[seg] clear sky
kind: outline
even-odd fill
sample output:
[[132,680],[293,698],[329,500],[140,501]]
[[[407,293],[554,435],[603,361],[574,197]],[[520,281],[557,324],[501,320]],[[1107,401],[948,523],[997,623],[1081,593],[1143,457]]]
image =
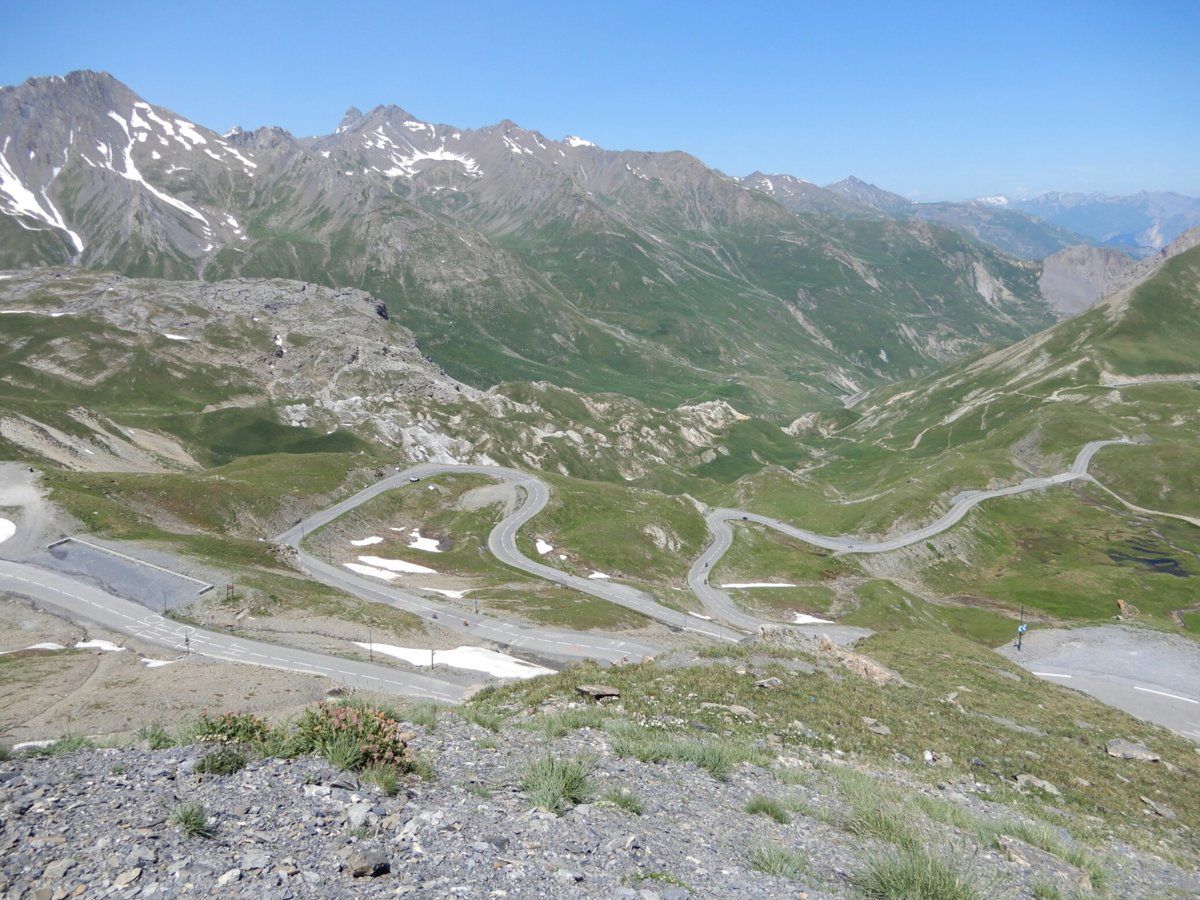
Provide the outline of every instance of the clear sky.
[[728,173],[787,172],[823,184],[851,174],[918,199],[956,199],[984,194],[1059,189],[1124,193],[1146,188],[1200,194],[1200,0],[1145,2],[1014,0],[987,2],[672,2],[407,2],[99,2],[7,0],[0,30],[0,85],[86,67],[110,71],[147,99],[221,131],[231,126],[280,125],[300,135],[332,132],[346,107],[395,103],[424,119],[473,128],[507,118],[555,137],[578,133],[609,148],[684,149]]

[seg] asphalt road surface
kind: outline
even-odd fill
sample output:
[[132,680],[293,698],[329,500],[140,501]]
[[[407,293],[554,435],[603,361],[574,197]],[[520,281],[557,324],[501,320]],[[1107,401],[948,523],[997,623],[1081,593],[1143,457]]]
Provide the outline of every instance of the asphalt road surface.
[[1020,652],[1011,644],[997,651],[1041,678],[1081,691],[1137,717],[1162,725],[1200,744],[1200,645],[1186,637],[1126,626],[1107,625],[1069,629],[1038,629],[1026,633]]
[[[517,648],[552,656],[584,657],[614,660],[637,659],[657,653],[657,648],[636,642],[580,634],[576,632],[554,632],[527,624],[516,618],[468,616],[469,626],[462,626],[462,612],[458,609],[332,566],[302,551],[302,537],[384,492],[413,487],[411,480],[442,474],[478,473],[522,487],[525,497],[519,508],[497,524],[489,534],[489,550],[502,562],[524,572],[629,609],[681,631],[730,642],[744,640],[746,634],[664,606],[649,595],[630,586],[576,576],[526,557],[516,546],[516,534],[522,526],[544,509],[550,498],[550,487],[534,475],[505,467],[425,463],[395,472],[331,507],[311,515],[277,537],[275,541],[297,548],[302,562],[317,580],[365,599],[383,600],[433,621],[440,626],[460,630]],[[761,623],[757,619],[748,630],[756,631]]]
[[458,702],[467,694],[470,685],[394,667],[356,661],[222,634],[165,619],[138,604],[62,575],[23,563],[0,559],[0,590],[26,597],[72,619],[90,621],[149,643],[183,653],[191,652],[210,658],[324,676],[344,685],[379,692],[396,693],[443,702]]

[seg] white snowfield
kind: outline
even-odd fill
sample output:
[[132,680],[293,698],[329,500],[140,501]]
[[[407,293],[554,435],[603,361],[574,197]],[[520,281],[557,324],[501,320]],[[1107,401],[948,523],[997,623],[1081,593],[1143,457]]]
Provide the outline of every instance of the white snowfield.
[[2,543],[10,538],[15,534],[16,528],[15,523],[8,519],[4,518],[0,518],[0,543]]
[[611,579],[609,575],[605,573],[597,571],[594,571],[586,577],[590,579],[595,580],[606,580]]
[[744,583],[727,583],[720,585],[724,589],[772,588],[792,588],[798,585],[791,583],[759,582],[746,582]]
[[453,599],[463,599],[471,589],[450,589],[428,588],[431,592]]
[[544,555],[553,551],[554,547],[543,539],[539,538],[535,542],[536,551],[541,555]]
[[361,648],[397,658],[416,666],[444,665],[456,668],[485,672],[493,676],[503,678],[530,678],[542,675],[553,674],[553,670],[526,662],[517,658],[482,647],[463,646],[450,650],[434,650],[401,647],[387,644],[355,642]]
[[344,567],[357,574],[364,575],[390,582],[399,577],[397,573],[391,572],[371,566],[354,563],[343,563]]
[[370,566],[390,571],[411,574],[438,574],[435,570],[427,567],[402,560],[391,559],[374,556],[358,556],[359,561]]
[[831,620],[822,619],[808,614],[797,612],[793,614],[793,624],[801,625],[820,624],[833,624]]
[[174,660],[163,660],[148,658],[141,658],[141,664],[147,668],[158,668],[170,665],[174,663]]
[[184,341],[184,342],[192,340],[190,337],[172,333],[163,332],[162,335],[166,339],[174,341]]
[[[72,648],[77,649],[94,649],[104,652],[123,652],[126,648],[109,641],[100,639],[95,639],[86,641],[77,642]],[[54,642],[39,642],[21,649],[25,651],[61,651],[67,649],[65,645]],[[0,656],[21,651],[0,651]]]
[[359,547],[369,546],[383,542],[383,537],[371,536],[362,539],[352,540],[349,542],[352,546]]
[[108,640],[96,639],[75,643],[75,649],[96,649],[102,652],[120,652],[126,649]]
[[408,546],[413,549],[417,549],[428,552],[433,552],[438,553],[442,552],[437,539],[423,537],[418,529],[414,528],[410,533],[410,539]]

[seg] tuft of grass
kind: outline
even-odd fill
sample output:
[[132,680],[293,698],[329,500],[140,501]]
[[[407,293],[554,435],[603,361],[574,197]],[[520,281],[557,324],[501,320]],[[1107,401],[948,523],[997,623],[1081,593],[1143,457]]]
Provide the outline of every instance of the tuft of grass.
[[462,718],[467,721],[493,732],[499,732],[505,720],[504,716],[494,711],[475,706],[462,706],[456,710]]
[[356,735],[349,733],[337,733],[322,738],[316,745],[316,752],[323,757],[334,767],[343,771],[355,771],[362,767],[364,758],[360,742]]
[[772,769],[772,774],[781,784],[790,785],[805,785],[809,783],[811,777],[804,770],[791,768]]
[[34,757],[58,756],[82,750],[96,749],[96,745],[92,740],[81,734],[73,733],[64,736],[45,747],[32,748],[25,752]]
[[118,763],[119,764],[114,764],[110,767],[109,772],[112,775],[117,775],[117,776],[125,774],[127,768],[123,765]]
[[177,742],[174,736],[160,723],[152,722],[141,727],[137,732],[137,737],[146,742],[149,750],[158,750],[165,749],[175,746]]
[[467,791],[478,798],[487,800],[492,797],[493,791],[491,787],[481,782],[472,782],[465,787]]
[[652,883],[672,885],[690,891],[691,889],[686,882],[670,873],[658,871],[651,871],[647,872],[641,872],[633,874],[629,880],[633,883]]
[[498,749],[498,743],[494,738],[488,737],[482,737],[475,741],[475,745],[478,749],[485,750],[494,750]]
[[1031,888],[1032,896],[1037,900],[1065,900],[1064,896],[1058,886],[1049,881],[1041,880],[1033,884]]
[[754,797],[746,804],[745,809],[746,813],[765,815],[782,825],[788,825],[791,821],[791,816],[781,802],[773,798],[759,795]]
[[195,770],[198,774],[206,774],[222,776],[233,774],[245,768],[247,761],[245,754],[231,746],[224,745],[204,755],[197,763]]
[[747,857],[750,866],[759,871],[782,878],[794,879],[807,872],[807,861],[802,855],[773,844],[758,844],[751,847]]
[[843,795],[847,807],[841,818],[840,824],[846,831],[861,837],[872,837],[895,845],[905,851],[916,851],[921,843],[919,834],[914,826],[912,809],[898,801],[896,792],[888,786],[868,776],[848,770],[838,770],[837,778],[841,783]]
[[378,763],[365,767],[359,776],[361,782],[374,785],[385,795],[392,796],[398,792],[400,783],[399,774],[395,767]]
[[12,749],[6,744],[0,744],[0,762],[9,761],[12,757]]
[[432,782],[437,780],[437,775],[432,762],[428,755],[421,753],[413,755],[409,765],[410,771],[423,781]]
[[215,836],[215,829],[210,822],[206,811],[202,804],[196,801],[187,801],[174,806],[169,818],[170,823],[177,826],[188,836],[192,837],[211,838]]
[[628,723],[609,722],[605,728],[613,735],[612,750],[619,756],[632,757],[647,763],[656,763],[669,761],[690,762],[708,771],[713,777],[723,781],[727,779],[733,766],[739,762],[762,757],[759,752],[720,743],[690,739],[680,739],[653,733]]
[[522,781],[522,787],[538,807],[560,814],[571,806],[585,801],[590,794],[589,765],[579,758],[567,759],[555,758],[548,753],[543,758],[532,763],[526,768]]
[[415,703],[405,710],[401,720],[415,725],[419,725],[431,732],[435,730],[442,707],[435,703],[429,702]]
[[641,815],[643,811],[643,806],[639,797],[632,791],[626,788],[615,788],[604,793],[602,800],[615,806],[632,815]]
[[606,718],[605,711],[597,705],[563,710],[541,716],[534,720],[532,725],[551,738],[560,738],[570,732],[584,728],[600,729],[604,727]]
[[301,748],[292,727],[286,723],[271,729],[264,737],[255,741],[251,745],[255,753],[262,757],[271,758],[293,758],[300,754]]
[[933,856],[920,849],[874,857],[856,880],[858,887],[865,897],[875,900],[980,900],[982,893],[973,878],[947,861]]

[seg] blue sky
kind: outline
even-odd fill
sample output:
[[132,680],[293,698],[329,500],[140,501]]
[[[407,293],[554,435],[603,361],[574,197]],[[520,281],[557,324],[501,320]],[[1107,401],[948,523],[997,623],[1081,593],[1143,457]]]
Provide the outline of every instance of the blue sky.
[[788,172],[822,184],[852,174],[919,199],[955,199],[989,193],[1062,189],[1125,193],[1148,187],[1200,195],[1200,2],[1072,2],[702,3],[543,2],[239,3],[90,2],[10,3],[0,38],[0,84],[82,68],[107,69],[148,99],[217,129],[276,123],[298,134],[328,133],[347,107],[397,103],[423,119],[473,127],[508,118],[553,137],[576,133],[611,148],[684,149],[728,173]]

